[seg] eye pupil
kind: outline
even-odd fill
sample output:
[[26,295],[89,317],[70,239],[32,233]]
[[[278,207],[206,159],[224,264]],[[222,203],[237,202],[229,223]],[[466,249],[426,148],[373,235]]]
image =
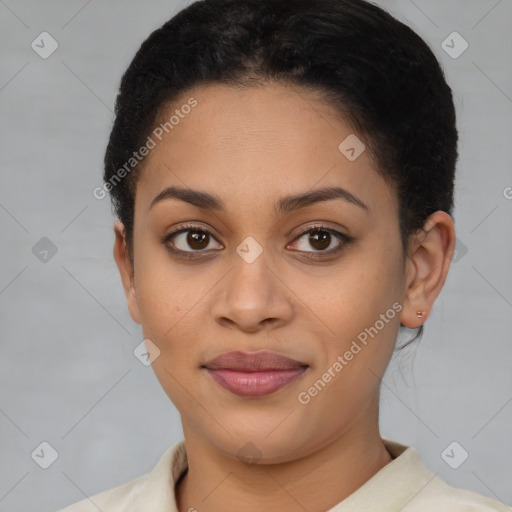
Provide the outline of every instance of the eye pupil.
[[[189,231],[187,238],[187,242],[191,248],[199,250],[203,248],[208,245],[208,233],[196,231]],[[205,239],[207,243],[204,244]]]
[[[325,231],[313,231],[309,237],[311,245],[319,250],[324,249],[329,246],[331,234]],[[316,246],[317,243],[320,246]]]

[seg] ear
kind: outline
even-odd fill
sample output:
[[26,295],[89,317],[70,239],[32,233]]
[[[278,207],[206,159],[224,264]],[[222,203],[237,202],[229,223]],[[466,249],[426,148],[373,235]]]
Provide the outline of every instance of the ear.
[[134,278],[134,269],[130,258],[130,254],[128,248],[124,226],[118,219],[114,225],[115,241],[113,251],[114,256],[121,278],[127,302],[130,315],[133,321],[140,324],[140,317],[137,300]]
[[[429,216],[422,230],[414,236],[410,244],[406,264],[406,282],[405,295],[401,317],[401,323],[409,328],[416,328],[423,324],[431,311],[434,302],[441,290],[445,282],[455,249],[456,237],[453,219],[446,212],[438,211]],[[417,311],[424,311],[423,316],[418,317]]]

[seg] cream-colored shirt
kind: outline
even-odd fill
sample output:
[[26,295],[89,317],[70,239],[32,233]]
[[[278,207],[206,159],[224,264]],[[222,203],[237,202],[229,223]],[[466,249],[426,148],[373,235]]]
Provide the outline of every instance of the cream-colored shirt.
[[[512,509],[495,500],[475,493],[450,486],[434,474],[426,467],[415,449],[384,439],[384,444],[394,459],[379,471],[362,486],[352,494],[327,512],[489,512],[493,511],[510,512]],[[188,467],[185,443],[183,439],[166,450],[152,471],[114,488],[104,491],[64,508],[60,512],[153,512],[178,512],[174,491],[175,484]]]

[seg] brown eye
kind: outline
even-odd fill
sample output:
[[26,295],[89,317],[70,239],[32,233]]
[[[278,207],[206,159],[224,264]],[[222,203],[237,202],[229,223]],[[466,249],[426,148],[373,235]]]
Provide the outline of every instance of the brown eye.
[[332,235],[325,231],[312,231],[309,237],[309,242],[314,249],[322,251],[329,247],[331,240]]
[[353,240],[353,238],[333,229],[321,226],[315,226],[298,235],[290,246],[295,248],[299,252],[306,253],[308,258],[316,258],[333,255],[340,251]]
[[203,249],[208,246],[209,238],[209,234],[205,232],[192,231],[188,231],[188,234],[186,238],[186,241],[189,246],[190,247],[195,250],[199,250]]
[[217,247],[214,246],[213,249],[222,248],[222,245],[218,243],[214,237],[207,231],[199,227],[190,226],[172,233],[163,240],[169,250],[175,253],[186,253],[190,254],[196,252],[206,252],[205,249],[211,249],[211,245],[216,243]]

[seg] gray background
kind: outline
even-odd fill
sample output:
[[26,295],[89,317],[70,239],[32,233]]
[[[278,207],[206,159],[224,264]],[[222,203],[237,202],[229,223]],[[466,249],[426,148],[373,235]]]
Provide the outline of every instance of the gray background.
[[[113,116],[114,100],[120,77],[142,41],[185,4],[171,1],[0,0],[1,66],[0,70],[1,148],[0,224],[2,228],[0,290],[1,311],[0,464],[0,511],[51,511],[150,471],[167,446],[183,438],[179,416],[151,371],[135,358],[132,351],[142,341],[141,328],[130,320],[112,252],[113,222],[109,199],[95,200],[91,191],[101,184],[102,160]],[[427,40],[439,58],[455,93],[460,139],[455,217],[459,247],[445,286],[427,322],[424,339],[393,359],[382,386],[382,435],[417,448],[429,467],[450,483],[512,503],[512,371],[512,273],[511,198],[512,68],[510,64],[512,5],[510,0],[395,1],[379,2]],[[30,45],[43,30],[49,32],[60,46],[48,59],[42,59]],[[455,30],[469,43],[469,48],[455,60],[442,50],[441,42]],[[455,440],[470,454],[458,470],[449,467],[440,454]],[[30,455],[45,440],[58,452],[58,457],[48,469],[41,468]],[[33,247],[45,236],[58,248],[55,255],[34,254]],[[458,446],[453,456],[462,456]]]

